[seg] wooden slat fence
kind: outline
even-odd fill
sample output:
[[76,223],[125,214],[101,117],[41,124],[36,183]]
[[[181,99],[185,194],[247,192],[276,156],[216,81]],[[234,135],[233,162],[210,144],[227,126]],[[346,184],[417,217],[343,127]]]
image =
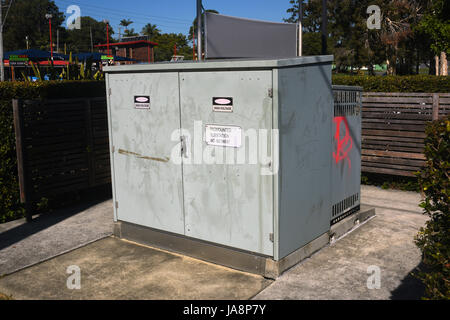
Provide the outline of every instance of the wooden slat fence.
[[362,171],[405,176],[414,176],[414,172],[419,171],[426,161],[423,154],[426,122],[446,116],[450,113],[450,93],[379,93],[363,92],[362,121]]
[[20,191],[21,199],[26,205],[27,219],[31,220],[31,205],[32,201],[62,193],[82,190],[111,183],[106,98],[87,98],[37,101],[25,100],[13,100],[14,118]]

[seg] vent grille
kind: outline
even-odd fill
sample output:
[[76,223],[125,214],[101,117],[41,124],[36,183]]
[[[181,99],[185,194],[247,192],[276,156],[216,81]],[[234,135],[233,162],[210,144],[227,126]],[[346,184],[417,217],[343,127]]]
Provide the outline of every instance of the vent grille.
[[334,97],[334,116],[354,116],[359,115],[361,109],[362,95],[360,91],[336,90],[333,91]]
[[360,210],[360,205],[357,205],[357,206],[353,208],[341,215],[336,218],[331,220],[330,224],[331,226],[337,223],[338,222]]
[[360,197],[359,193],[358,193],[346,198],[332,206],[332,224],[337,223],[335,222],[339,221],[353,213],[359,210],[359,206],[356,206],[357,210],[353,211],[355,208],[355,204],[359,203],[359,199]]

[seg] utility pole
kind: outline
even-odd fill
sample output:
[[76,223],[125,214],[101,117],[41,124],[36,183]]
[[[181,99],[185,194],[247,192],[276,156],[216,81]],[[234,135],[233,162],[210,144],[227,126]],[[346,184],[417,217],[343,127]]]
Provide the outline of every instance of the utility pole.
[[2,1],[0,0],[0,61],[1,59],[0,68],[0,77],[1,81],[4,81],[5,80],[4,67],[4,62],[3,43],[3,29],[2,10]]
[[327,40],[328,36],[327,27],[327,0],[322,0],[322,54],[325,55],[327,54]]
[[50,42],[51,59],[52,61],[53,59],[53,53],[52,36],[51,21],[52,15],[50,14],[46,14],[45,16],[49,21],[49,26]]
[[107,45],[107,54],[110,54],[109,49],[109,21],[105,19],[103,21],[106,25],[106,29]]
[[197,0],[197,60],[200,61],[202,60],[202,37],[201,22],[202,6],[202,2],[201,0]]
[[299,8],[298,15],[299,13],[298,22],[298,56],[302,56],[302,31],[303,13],[303,0],[298,0],[299,4]]

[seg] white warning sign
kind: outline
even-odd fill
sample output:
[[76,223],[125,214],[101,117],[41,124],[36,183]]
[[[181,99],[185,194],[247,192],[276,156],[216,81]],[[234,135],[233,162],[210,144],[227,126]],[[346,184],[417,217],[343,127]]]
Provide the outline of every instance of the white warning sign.
[[242,131],[241,127],[235,126],[211,125],[207,124],[205,127],[205,140],[206,144],[215,146],[232,147],[238,148],[241,147]]

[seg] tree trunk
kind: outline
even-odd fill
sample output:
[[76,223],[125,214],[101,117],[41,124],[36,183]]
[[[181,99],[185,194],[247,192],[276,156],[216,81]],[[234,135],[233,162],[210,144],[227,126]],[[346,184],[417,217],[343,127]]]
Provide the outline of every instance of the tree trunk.
[[446,54],[446,52],[444,51],[441,52],[440,61],[440,74],[444,76],[448,76],[448,64]]
[[437,54],[435,57],[435,75],[438,76],[439,76],[439,72],[440,66],[439,61],[439,57]]

